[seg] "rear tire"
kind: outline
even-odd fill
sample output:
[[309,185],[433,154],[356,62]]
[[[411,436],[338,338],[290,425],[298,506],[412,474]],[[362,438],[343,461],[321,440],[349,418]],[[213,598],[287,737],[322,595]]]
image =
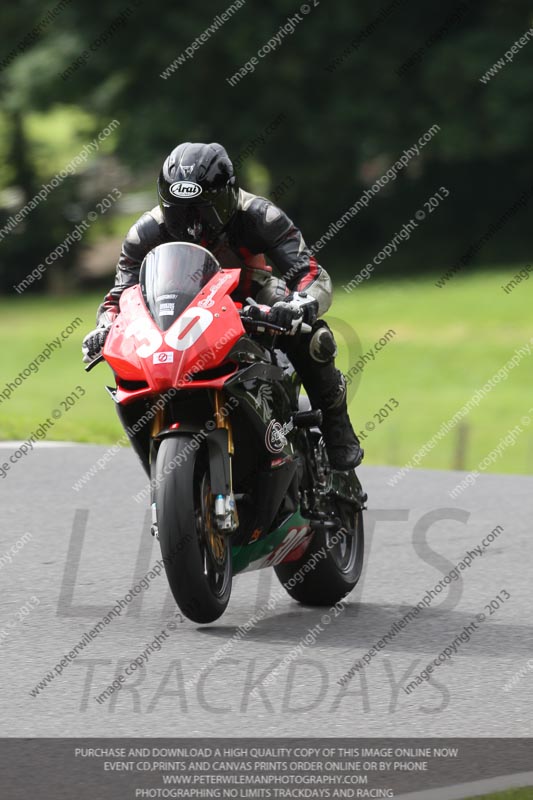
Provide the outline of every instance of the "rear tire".
[[[316,606],[332,606],[351,592],[358,582],[362,571],[364,552],[364,527],[362,510],[337,500],[338,510],[342,525],[337,531],[326,533],[319,530],[315,532],[310,544],[301,559],[273,567],[281,583],[292,598],[305,605]],[[305,573],[302,568],[309,562],[309,571]]]
[[156,461],[155,498],[159,539],[167,577],[173,595],[182,613],[196,623],[209,623],[219,618],[227,607],[231,593],[232,579],[231,548],[229,539],[219,532],[214,525],[212,496],[210,489],[209,466],[206,445],[194,448],[190,436],[177,436],[164,439],[159,448]]

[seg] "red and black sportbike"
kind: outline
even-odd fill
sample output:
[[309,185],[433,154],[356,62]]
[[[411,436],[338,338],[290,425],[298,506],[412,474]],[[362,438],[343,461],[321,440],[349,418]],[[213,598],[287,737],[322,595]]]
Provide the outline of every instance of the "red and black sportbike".
[[230,598],[233,574],[272,566],[290,595],[305,605],[333,605],[355,587],[362,571],[364,544],[362,512],[366,498],[354,470],[343,472],[331,471],[319,428],[322,412],[311,409],[306,396],[300,397],[300,382],[286,356],[276,348],[277,336],[287,332],[268,322],[268,314],[256,305],[252,316],[230,297],[238,286],[240,270],[222,269],[211,253],[195,244],[167,243],[149,252],[141,267],[139,284],[122,292],[120,310],[106,341],[102,356],[87,367],[105,359],[115,373],[116,389],[110,390],[116,403],[127,405],[143,397],[155,411],[151,424],[150,455],[153,531],[159,540],[170,588],[181,611],[196,623],[209,623],[222,615]]

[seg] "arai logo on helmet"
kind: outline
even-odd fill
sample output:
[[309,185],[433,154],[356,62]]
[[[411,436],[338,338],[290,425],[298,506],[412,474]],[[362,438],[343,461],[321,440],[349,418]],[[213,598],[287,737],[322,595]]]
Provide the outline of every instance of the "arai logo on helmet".
[[201,186],[195,182],[187,181],[180,181],[172,183],[169,189],[170,193],[177,198],[193,198],[199,196],[203,191]]

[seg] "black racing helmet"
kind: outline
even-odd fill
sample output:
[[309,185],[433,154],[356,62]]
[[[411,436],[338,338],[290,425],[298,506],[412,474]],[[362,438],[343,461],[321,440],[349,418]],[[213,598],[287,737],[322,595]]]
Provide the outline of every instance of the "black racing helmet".
[[176,147],[164,162],[158,181],[158,193],[160,205],[167,230],[176,240],[197,243],[203,242],[212,243],[217,239],[233,217],[237,209],[239,190],[232,163],[224,147],[219,144],[183,143]]

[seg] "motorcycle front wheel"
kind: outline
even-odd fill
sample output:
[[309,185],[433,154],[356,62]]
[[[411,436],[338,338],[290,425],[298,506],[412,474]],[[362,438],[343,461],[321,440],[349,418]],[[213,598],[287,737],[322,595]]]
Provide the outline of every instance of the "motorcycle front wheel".
[[211,490],[207,447],[200,445],[190,436],[167,437],[162,442],[157,453],[154,494],[159,538],[166,574],[173,596],[182,613],[195,623],[210,623],[219,618],[228,606],[232,584],[231,541],[216,529],[214,518],[214,504]]

